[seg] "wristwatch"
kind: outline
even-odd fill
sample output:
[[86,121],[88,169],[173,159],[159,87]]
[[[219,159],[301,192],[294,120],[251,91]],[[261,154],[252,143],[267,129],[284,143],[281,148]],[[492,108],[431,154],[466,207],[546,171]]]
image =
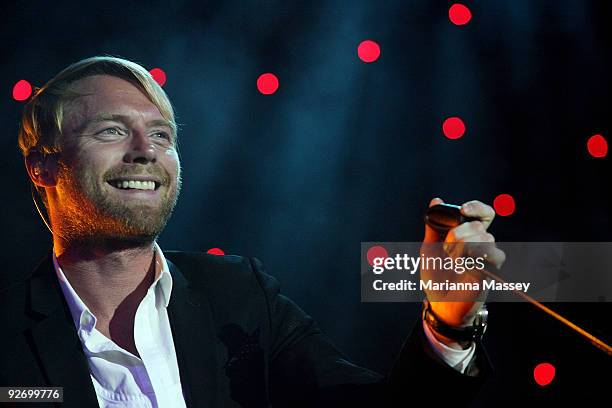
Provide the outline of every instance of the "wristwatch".
[[424,308],[422,316],[424,321],[430,326],[430,328],[441,335],[457,341],[480,341],[482,338],[487,328],[488,312],[484,304],[478,312],[472,325],[464,327],[451,326],[442,321],[432,310],[430,302],[426,299],[424,301]]

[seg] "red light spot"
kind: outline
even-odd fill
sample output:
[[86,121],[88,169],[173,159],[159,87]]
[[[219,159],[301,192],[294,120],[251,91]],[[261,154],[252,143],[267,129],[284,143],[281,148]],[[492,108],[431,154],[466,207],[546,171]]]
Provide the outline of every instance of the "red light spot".
[[225,253],[222,249],[218,248],[212,248],[207,251],[207,254],[218,255],[225,255]]
[[13,98],[17,101],[25,101],[31,96],[32,92],[32,88],[29,82],[25,80],[20,80],[13,86]]
[[158,68],[154,68],[150,70],[150,73],[155,81],[161,86],[163,86],[166,82],[166,78],[167,80],[166,74],[162,69]]
[[443,122],[442,129],[445,136],[450,139],[456,139],[460,138],[464,135],[466,128],[464,122],[458,117],[449,117]]
[[463,4],[455,3],[449,9],[448,13],[450,21],[454,24],[459,26],[467,24],[471,20],[472,16],[470,9]]
[[365,40],[360,43],[358,47],[358,56],[363,62],[370,63],[376,61],[380,56],[380,47],[375,41],[369,40]]
[[539,363],[534,369],[534,378],[537,384],[541,386],[545,386],[551,383],[555,376],[555,368],[552,364],[548,363]]
[[374,259],[377,258],[386,258],[388,257],[388,253],[386,249],[384,247],[380,246],[374,246],[369,249],[368,250],[366,256],[367,256],[368,264],[373,265]]
[[515,210],[515,200],[511,195],[507,194],[499,194],[494,200],[493,205],[495,210],[498,215],[503,216],[508,216],[513,214]]
[[601,134],[597,134],[590,137],[587,142],[587,148],[590,155],[596,158],[602,158],[606,156],[608,151],[608,146],[607,141]]
[[260,93],[267,95],[274,94],[279,87],[279,80],[274,74],[270,73],[264,73],[258,77],[257,82],[257,87]]

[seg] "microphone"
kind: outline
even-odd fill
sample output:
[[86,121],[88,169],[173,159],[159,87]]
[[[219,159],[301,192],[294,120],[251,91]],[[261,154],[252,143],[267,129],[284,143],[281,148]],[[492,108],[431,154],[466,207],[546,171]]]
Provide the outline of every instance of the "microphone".
[[479,219],[462,215],[460,211],[461,207],[457,205],[449,204],[443,203],[445,204],[438,204],[428,208],[424,218],[426,224],[439,232],[444,233],[448,232],[451,229],[465,222],[475,221]]

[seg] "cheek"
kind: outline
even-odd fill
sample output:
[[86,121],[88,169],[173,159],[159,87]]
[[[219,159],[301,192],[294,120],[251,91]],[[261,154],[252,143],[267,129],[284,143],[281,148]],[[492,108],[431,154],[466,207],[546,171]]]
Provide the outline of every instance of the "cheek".
[[178,154],[176,150],[172,148],[171,148],[164,150],[165,157],[169,160],[177,161],[178,163]]
[[78,162],[74,168],[79,172],[75,175],[82,180],[90,182],[96,182],[102,179],[106,171],[110,169],[112,161],[117,160],[114,153],[112,151],[108,151],[101,149],[96,149],[96,151],[82,151],[78,157]]
[[90,180],[101,179],[103,174],[107,168],[106,163],[108,162],[104,159],[99,157],[84,157],[85,161],[84,161],[82,166],[83,174],[86,174]]
[[166,167],[172,176],[176,176],[180,175],[180,162],[177,151],[174,149],[166,149],[164,153],[164,160],[166,164]]

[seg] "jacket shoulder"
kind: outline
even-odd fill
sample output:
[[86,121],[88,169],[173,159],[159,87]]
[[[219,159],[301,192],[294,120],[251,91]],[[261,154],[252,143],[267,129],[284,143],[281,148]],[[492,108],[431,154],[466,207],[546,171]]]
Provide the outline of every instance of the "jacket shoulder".
[[26,312],[28,308],[27,289],[27,281],[20,281],[12,284],[4,288],[0,289],[0,323],[2,330],[5,334],[17,333],[22,331],[29,326],[30,319]]
[[173,251],[164,251],[164,255],[168,261],[176,266],[191,286],[197,287],[207,284],[212,284],[219,286],[240,282],[244,284],[253,279],[253,270],[250,258],[237,255],[213,255],[201,252]]
[[213,255],[200,252],[170,251],[164,251],[165,258],[176,266],[192,290],[205,292],[211,299],[221,301],[227,304],[228,300],[243,303],[249,299],[263,301],[270,290],[271,286],[275,286],[276,280],[263,272],[263,264],[257,258],[234,255]]

